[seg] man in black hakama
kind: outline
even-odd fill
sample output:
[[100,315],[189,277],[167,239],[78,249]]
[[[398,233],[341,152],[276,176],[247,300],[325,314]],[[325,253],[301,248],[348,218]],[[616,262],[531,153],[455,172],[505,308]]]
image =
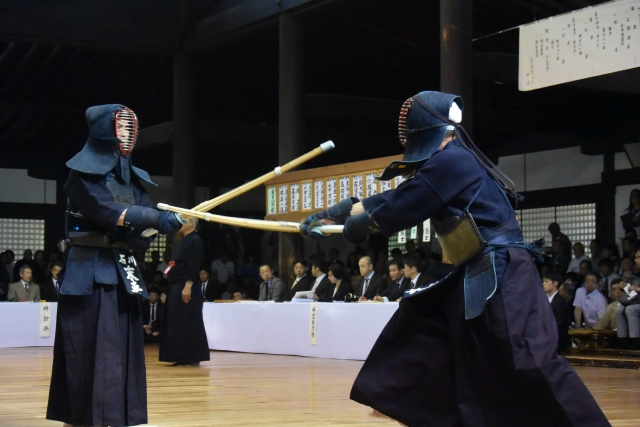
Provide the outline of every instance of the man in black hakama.
[[137,138],[138,126],[137,118],[131,110],[119,104],[90,107],[86,113],[90,135],[82,151],[66,164],[72,170],[63,188],[69,199],[67,215],[66,262],[59,276],[60,289],[52,373],[46,418],[77,426],[129,426],[147,423],[146,376],[140,299],[147,294],[134,253],[146,250],[155,236],[145,230],[153,228],[164,234],[182,227],[178,216],[153,209],[141,181],[154,185],[145,171],[132,166],[130,154]]
[[163,362],[171,362],[175,365],[197,365],[202,361],[210,360],[208,343],[202,315],[204,298],[200,286],[192,286],[198,280],[200,268],[203,257],[203,242],[195,230],[196,219],[190,218],[189,223],[183,226],[181,232],[184,236],[173,250],[168,277],[170,288],[166,303],[164,328],[161,334],[159,360]]
[[532,259],[537,251],[524,243],[516,217],[505,192],[516,198],[511,182],[472,143],[459,125],[462,113],[462,98],[437,92],[422,92],[404,102],[400,118],[400,139],[406,149],[403,161],[391,163],[380,178],[385,181],[403,173],[411,178],[394,189],[362,200],[345,200],[326,211],[310,216],[300,228],[309,237],[323,237],[312,230],[319,223],[345,223],[344,236],[353,243],[362,244],[369,233],[379,231],[388,236],[431,218],[443,250],[443,259],[449,263],[449,275],[439,280],[407,291],[398,309],[376,342],[353,386],[351,398],[409,426],[458,427],[600,427],[611,426],[591,395],[567,361],[556,354],[557,330],[553,315]]

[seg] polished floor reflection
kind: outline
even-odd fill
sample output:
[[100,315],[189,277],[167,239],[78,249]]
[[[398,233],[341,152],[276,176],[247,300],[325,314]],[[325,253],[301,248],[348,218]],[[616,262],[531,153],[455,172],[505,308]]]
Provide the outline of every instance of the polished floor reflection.
[[[157,362],[158,352],[157,346],[148,346],[146,350],[147,362],[149,409],[149,424],[157,426],[300,426],[398,426],[394,422],[374,416],[371,410],[348,399],[349,390],[362,362],[282,356],[220,352],[211,352],[211,362],[204,363],[199,367],[173,367],[168,364]],[[52,358],[52,348],[24,348],[20,349],[0,349],[0,426],[29,427],[62,425],[44,419]],[[640,370],[578,367],[577,371],[594,395],[614,427],[640,426],[640,407],[637,403],[637,397],[640,393]]]

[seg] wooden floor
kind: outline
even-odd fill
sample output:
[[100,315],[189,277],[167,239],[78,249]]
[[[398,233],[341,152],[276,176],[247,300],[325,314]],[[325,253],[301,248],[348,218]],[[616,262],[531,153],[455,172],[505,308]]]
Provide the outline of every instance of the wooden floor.
[[[147,359],[149,424],[157,426],[366,426],[398,426],[395,422],[375,417],[370,409],[348,400],[349,390],[362,362],[297,357],[220,352],[211,352],[211,362],[204,363],[199,367],[172,367],[167,364],[157,362],[158,350],[156,346],[147,346]],[[22,349],[0,349],[0,426],[15,427],[29,427],[62,425],[44,419],[52,359],[52,348],[26,348]],[[617,427],[640,425],[640,370],[584,367],[577,367],[577,371],[587,385],[613,425]]]

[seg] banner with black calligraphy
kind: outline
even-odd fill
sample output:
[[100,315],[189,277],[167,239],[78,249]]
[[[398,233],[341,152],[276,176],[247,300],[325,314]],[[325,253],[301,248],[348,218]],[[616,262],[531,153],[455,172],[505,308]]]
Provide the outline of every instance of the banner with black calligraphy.
[[40,337],[45,338],[49,338],[51,335],[51,303],[40,303],[40,323],[39,321],[40,329]]
[[534,22],[520,27],[519,32],[519,91],[527,91],[633,68],[640,66],[640,2],[636,0],[619,0]]

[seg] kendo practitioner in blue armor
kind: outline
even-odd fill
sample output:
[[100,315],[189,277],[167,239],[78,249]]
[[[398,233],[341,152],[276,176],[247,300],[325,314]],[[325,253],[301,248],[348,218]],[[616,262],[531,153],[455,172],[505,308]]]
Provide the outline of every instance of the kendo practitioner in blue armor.
[[46,418],[63,422],[68,426],[129,426],[147,423],[147,400],[141,299],[148,296],[133,252],[145,251],[155,237],[154,229],[164,234],[180,229],[184,220],[176,214],[154,210],[141,181],[154,185],[148,173],[132,165],[131,156],[138,134],[138,119],[131,109],[118,104],[91,107],[85,112],[90,135],[83,149],[66,163],[71,171],[63,188],[68,197],[66,247],[66,262],[59,276],[60,289],[51,384]]
[[532,258],[537,252],[532,245],[525,245],[515,214],[506,195],[521,198],[513,190],[513,184],[472,142],[460,124],[464,100],[455,95],[426,91],[409,98],[402,106],[399,123],[400,140],[406,148],[403,160],[391,163],[379,179],[388,180],[400,174],[411,177],[396,188],[362,200],[346,199],[328,210],[310,216],[300,225],[303,235],[316,238],[324,237],[312,229],[317,224],[344,223],[344,237],[352,243],[362,244],[370,233],[379,232],[389,236],[431,218],[443,250],[443,260],[449,264],[449,273],[440,280],[406,292],[397,311],[382,332],[358,375],[351,392],[351,398],[409,426],[450,427],[601,427],[610,425],[591,394],[566,360],[556,355],[557,330],[554,318]]

